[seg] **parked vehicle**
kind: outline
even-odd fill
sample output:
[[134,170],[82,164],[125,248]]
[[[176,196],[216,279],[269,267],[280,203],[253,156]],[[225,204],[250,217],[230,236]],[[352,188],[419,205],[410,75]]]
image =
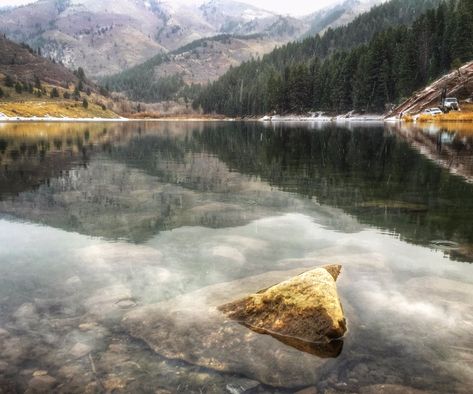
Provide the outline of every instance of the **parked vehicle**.
[[460,106],[457,98],[456,98],[450,97],[452,98],[445,98],[443,102],[443,106],[447,111],[454,110],[460,110]]
[[435,116],[443,114],[443,111],[439,108],[428,108],[423,111],[422,114],[427,115]]

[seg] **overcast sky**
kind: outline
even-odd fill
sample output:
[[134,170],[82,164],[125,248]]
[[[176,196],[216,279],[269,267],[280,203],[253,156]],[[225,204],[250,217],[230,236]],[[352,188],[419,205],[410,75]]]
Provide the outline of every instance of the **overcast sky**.
[[[331,4],[339,3],[341,0],[290,0],[292,1],[284,0],[239,0],[271,11],[285,14],[300,15],[307,14]],[[4,6],[9,5],[20,5],[34,2],[34,0],[0,0],[0,5]],[[189,0],[192,1],[200,1],[198,0]],[[173,0],[167,0],[171,2]]]

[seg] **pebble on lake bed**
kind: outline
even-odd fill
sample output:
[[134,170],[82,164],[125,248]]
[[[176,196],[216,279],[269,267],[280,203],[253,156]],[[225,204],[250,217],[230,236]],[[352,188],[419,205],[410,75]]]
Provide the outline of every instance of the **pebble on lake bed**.
[[428,392],[405,386],[388,384],[378,384],[375,385],[364,387],[360,390],[360,394],[426,394]]
[[132,308],[136,306],[136,302],[133,301],[133,300],[127,299],[129,300],[122,300],[117,302],[116,304],[119,308],[123,309],[127,309]]
[[85,344],[81,343],[76,343],[72,348],[70,351],[70,354],[76,358],[81,358],[89,354],[92,349],[91,347]]
[[33,372],[33,376],[35,377],[40,376],[44,376],[48,375],[48,371],[44,370],[37,370]]
[[257,388],[261,384],[257,381],[243,378],[235,378],[231,383],[226,384],[226,389],[229,393],[234,394],[239,394],[246,393],[252,391]]
[[28,386],[26,393],[45,393],[50,392],[57,383],[56,379],[48,375],[44,375],[40,376],[35,376],[29,381]]

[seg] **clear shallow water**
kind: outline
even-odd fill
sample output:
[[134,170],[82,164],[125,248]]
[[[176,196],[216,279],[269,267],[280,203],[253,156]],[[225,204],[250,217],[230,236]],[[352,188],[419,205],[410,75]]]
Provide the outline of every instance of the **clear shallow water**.
[[[458,127],[418,129],[360,125],[354,127],[204,123],[137,123],[129,124],[13,124],[0,126],[0,386],[6,392],[44,387],[61,392],[229,392],[236,387],[251,387],[254,392],[293,392],[306,386],[316,386],[320,392],[377,392],[381,383],[434,392],[469,392],[472,383],[473,347],[473,186],[447,170],[447,165],[468,178],[472,170],[471,133]],[[291,369],[279,377],[279,388],[247,380],[237,371],[218,372],[188,362],[166,359],[132,336],[121,324],[122,317],[130,310],[223,283],[275,271],[305,269],[328,263],[341,263],[345,269],[338,285],[350,327],[341,356],[322,365],[320,377],[295,388],[289,385]],[[31,379],[44,371],[56,381]],[[209,348],[217,355],[223,353],[224,344]],[[188,338],[200,344],[203,338]],[[265,370],[260,361],[255,370]]]

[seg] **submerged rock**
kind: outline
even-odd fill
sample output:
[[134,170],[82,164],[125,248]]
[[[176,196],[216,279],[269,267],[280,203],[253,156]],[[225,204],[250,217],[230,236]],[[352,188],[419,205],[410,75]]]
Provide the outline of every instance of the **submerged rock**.
[[333,265],[320,268],[307,272],[245,298],[219,307],[227,316],[258,332],[272,335],[291,345],[294,339],[311,343],[328,342],[342,337],[346,331],[346,323],[335,282],[341,270],[341,266]]
[[234,394],[242,394],[250,392],[257,388],[260,384],[259,382],[252,380],[241,378],[235,378],[231,383],[226,384],[226,389],[229,393]]
[[70,353],[71,355],[76,358],[81,358],[87,355],[91,352],[92,348],[89,346],[85,344],[81,343],[77,343],[71,348]]
[[361,394],[426,394],[428,392],[405,386],[396,385],[390,384],[379,384],[365,387],[363,387],[360,391]]
[[37,370],[33,372],[33,377],[41,376],[45,376],[48,375],[48,371],[44,370]]
[[57,381],[55,378],[48,375],[44,375],[40,376],[35,376],[29,381],[28,386],[26,393],[44,393],[51,392],[52,388],[57,385]]
[[38,312],[34,304],[30,303],[24,303],[14,312],[13,317],[16,322],[16,327],[21,329],[28,330],[34,326],[38,324],[39,318]]
[[121,323],[132,336],[143,340],[157,353],[169,359],[182,360],[192,364],[245,377],[274,387],[298,388],[314,385],[335,361],[328,358],[315,357],[314,354],[324,357],[337,357],[342,349],[343,341],[333,341],[329,343],[314,344],[298,340],[303,343],[303,353],[293,346],[289,346],[269,335],[262,335],[229,318],[217,308],[221,305],[255,292],[262,287],[268,287],[299,274],[305,269],[271,272],[231,282],[216,284],[167,301],[152,305],[138,307],[127,313]]
[[4,372],[8,369],[9,365],[7,362],[0,360],[0,373]]

